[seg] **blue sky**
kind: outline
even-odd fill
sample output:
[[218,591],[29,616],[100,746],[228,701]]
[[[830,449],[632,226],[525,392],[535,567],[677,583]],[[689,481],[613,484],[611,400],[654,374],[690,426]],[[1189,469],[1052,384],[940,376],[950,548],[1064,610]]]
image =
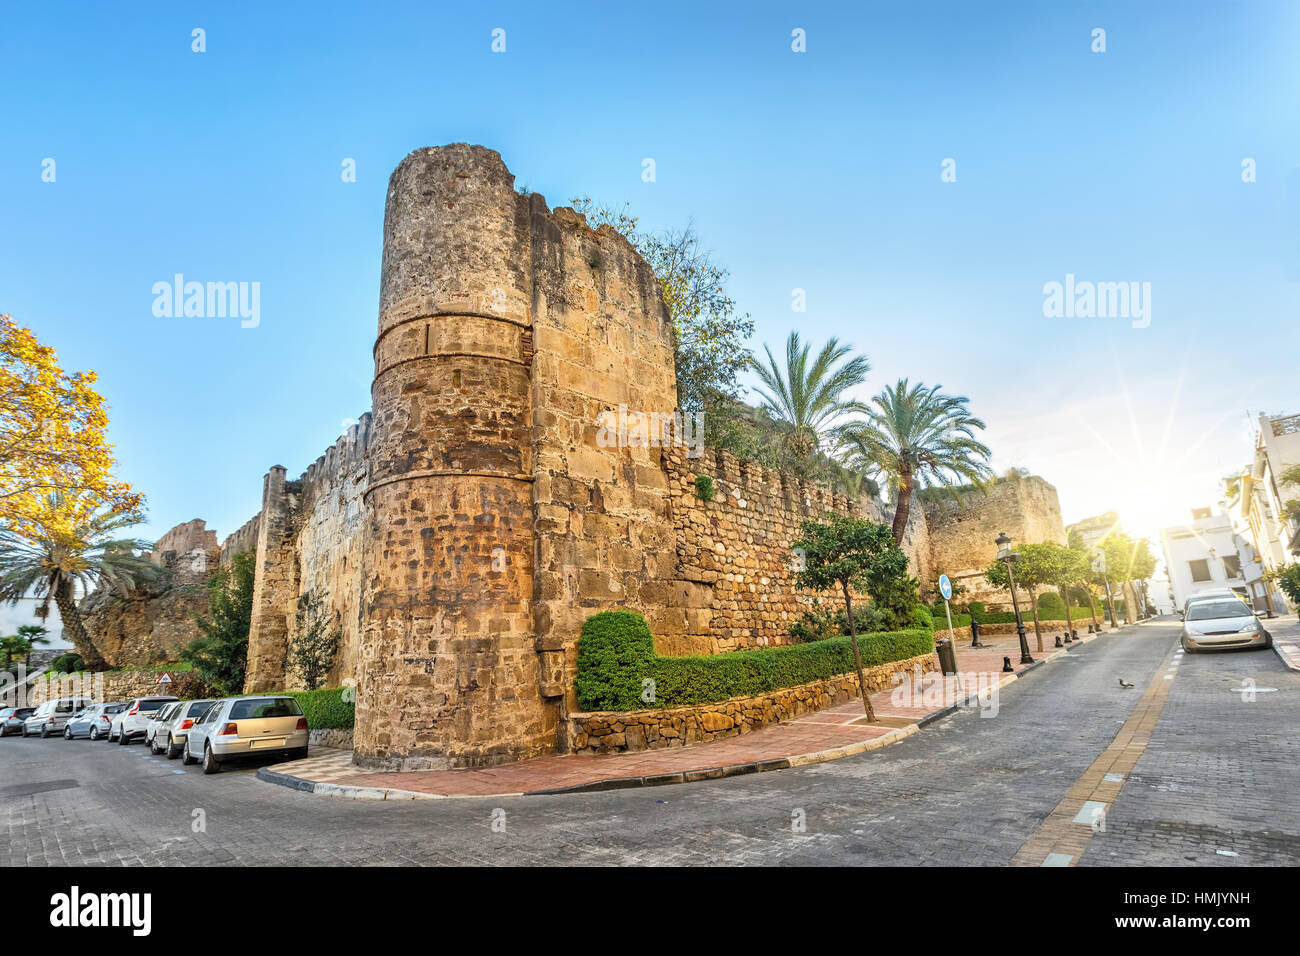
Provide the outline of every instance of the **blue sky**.
[[[149,496],[148,537],[200,516],[224,538],[259,509],[262,474],[275,463],[299,475],[369,403],[386,177],[410,149],[463,140],[498,148],[518,180],[557,206],[581,194],[630,206],[651,229],[693,222],[732,277],[730,291],[775,351],[795,325],[816,342],[835,334],[871,356],[867,395],[904,375],[966,395],[986,421],[996,467],[1025,466],[1057,485],[1066,521],[1113,508],[1145,534],[1214,498],[1214,479],[1245,461],[1248,413],[1300,411],[1293,379],[1300,297],[1300,5],[1291,2],[1091,4],[330,4],[8,4],[1,24],[0,307],[58,349],[66,368],[98,370],[123,476]],[[261,325],[245,330],[233,319],[155,318],[151,286],[180,272],[192,280],[260,282]],[[1136,330],[1127,319],[1044,318],[1043,285],[1069,274],[1081,280],[1151,282],[1151,326]],[[792,289],[806,289],[808,312],[792,313]],[[806,30],[807,53],[791,52],[792,29]],[[192,28],[206,30],[206,53],[191,52]],[[491,30],[506,30],[506,53],[491,52]],[[341,182],[343,159],[356,159],[357,182]],[[1241,161],[1255,159],[1257,182],[1242,183]],[[957,182],[940,182],[944,159],[956,160]],[[1090,50],[1096,27],[1106,29],[1106,53]],[[656,160],[656,182],[640,180],[645,157]],[[43,159],[55,159],[56,181],[41,181]]]

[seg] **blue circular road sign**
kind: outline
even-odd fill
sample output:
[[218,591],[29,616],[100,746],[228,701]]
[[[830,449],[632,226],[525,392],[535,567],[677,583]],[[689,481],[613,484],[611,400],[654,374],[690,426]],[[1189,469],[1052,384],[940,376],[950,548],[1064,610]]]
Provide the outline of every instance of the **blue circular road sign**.
[[946,601],[952,597],[952,586],[950,581],[946,574],[939,577],[939,589],[942,596]]

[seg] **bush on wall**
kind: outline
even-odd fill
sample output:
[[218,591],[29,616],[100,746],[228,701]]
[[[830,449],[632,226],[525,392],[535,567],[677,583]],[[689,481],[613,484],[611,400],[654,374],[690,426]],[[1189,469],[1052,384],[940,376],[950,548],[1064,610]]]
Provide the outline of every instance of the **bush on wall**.
[[[836,637],[804,643],[699,656],[665,657],[655,654],[652,635],[643,617],[632,611],[611,611],[594,615],[585,622],[579,642],[576,688],[579,706],[584,710],[630,710],[646,708],[665,708],[722,701],[734,697],[749,696],[854,672],[855,667],[849,637]],[[931,629],[917,629],[858,635],[864,668],[931,653],[935,644]]]
[[298,701],[307,719],[309,729],[353,729],[355,720],[355,705],[353,700],[344,698],[346,690],[350,699],[352,694],[351,688],[333,688],[287,693]]

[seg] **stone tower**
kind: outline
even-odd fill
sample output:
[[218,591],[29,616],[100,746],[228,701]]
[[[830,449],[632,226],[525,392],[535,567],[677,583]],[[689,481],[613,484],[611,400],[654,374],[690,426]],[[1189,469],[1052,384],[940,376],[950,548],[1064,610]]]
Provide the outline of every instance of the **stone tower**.
[[392,175],[386,205],[378,333],[372,389],[374,433],[366,498],[368,521],[358,688],[356,750],[360,761],[385,766],[451,766],[487,763],[544,750],[547,731],[532,632],[531,424],[530,392],[531,336],[528,317],[528,223],[509,173],[495,152],[455,145],[410,154]]
[[626,409],[671,413],[676,403],[671,324],[652,272],[623,237],[607,227],[594,232],[572,209],[549,210],[542,196],[521,194],[496,151],[458,143],[409,154],[391,177],[386,206],[366,513],[354,760],[365,767],[470,767],[532,756],[561,748],[562,716],[573,703],[572,681],[580,623],[596,610],[645,602],[658,607],[673,571],[674,551],[667,481],[655,447],[612,447],[598,439],[601,417]]

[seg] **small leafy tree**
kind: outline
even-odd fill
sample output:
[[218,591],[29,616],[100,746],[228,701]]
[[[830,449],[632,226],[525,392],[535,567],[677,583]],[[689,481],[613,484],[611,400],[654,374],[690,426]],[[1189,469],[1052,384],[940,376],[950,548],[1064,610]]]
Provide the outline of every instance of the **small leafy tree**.
[[1300,604],[1300,563],[1292,563],[1282,566],[1275,571],[1265,572],[1265,580],[1281,589],[1290,601],[1294,604]]
[[792,545],[802,557],[802,568],[796,572],[796,585],[825,592],[837,588],[842,592],[866,718],[873,723],[876,719],[870,702],[858,644],[852,597],[852,590],[867,591],[874,603],[878,594],[884,595],[897,588],[899,580],[912,581],[907,575],[908,558],[897,545],[889,528],[869,521],[838,516],[826,523],[809,521],[802,524],[802,537]]
[[194,616],[202,636],[193,640],[179,655],[182,661],[193,666],[205,683],[222,695],[242,692],[247,665],[248,641],[251,623],[255,566],[255,555],[249,551],[234,556],[229,566],[220,566],[208,583],[208,614]]
[[296,633],[290,638],[288,660],[289,668],[300,677],[308,690],[315,690],[321,687],[333,666],[341,640],[341,634],[320,596],[310,590],[299,597],[298,604]]
[[[1016,586],[1023,587],[1028,593],[1038,652],[1044,650],[1041,627],[1036,598],[1041,587],[1056,585],[1059,580],[1059,545],[1049,542],[1023,544],[1016,549],[1021,558],[1015,563],[1014,575]],[[995,587],[1010,589],[1007,564],[1003,561],[996,561],[985,572],[986,579]]]

